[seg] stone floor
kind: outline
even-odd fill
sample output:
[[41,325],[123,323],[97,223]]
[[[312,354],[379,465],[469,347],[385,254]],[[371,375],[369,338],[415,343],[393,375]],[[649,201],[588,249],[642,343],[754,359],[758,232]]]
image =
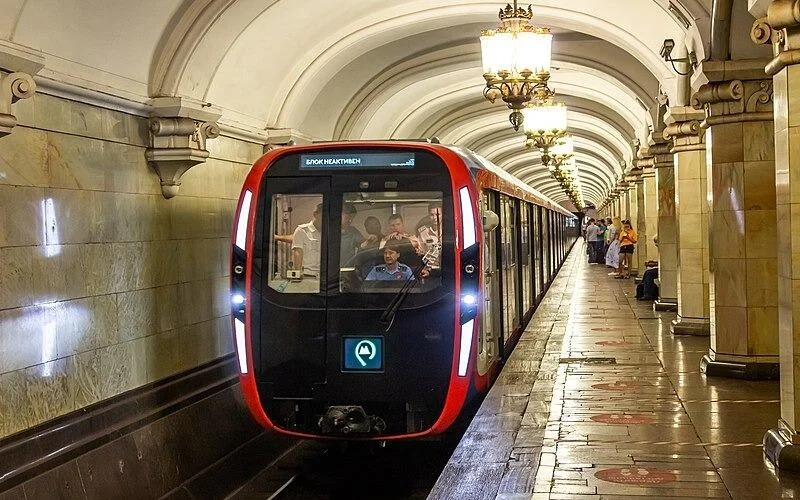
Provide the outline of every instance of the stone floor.
[[776,424],[779,414],[779,387],[777,382],[753,382],[707,377],[699,372],[699,360],[708,350],[708,337],[674,337],[668,330],[673,313],[653,313],[650,302],[636,302],[633,280],[613,280],[603,266],[586,264],[583,244],[578,242],[522,338],[430,494],[429,498],[541,499],[710,498],[800,498],[800,477],[776,473],[763,458],[760,443],[765,431]]

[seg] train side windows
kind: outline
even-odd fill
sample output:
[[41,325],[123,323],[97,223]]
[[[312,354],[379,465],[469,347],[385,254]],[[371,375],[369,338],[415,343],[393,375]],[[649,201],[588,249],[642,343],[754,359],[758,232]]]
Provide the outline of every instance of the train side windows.
[[[395,293],[403,284],[411,273],[420,278],[421,283],[412,289],[411,294],[430,290],[441,284],[441,256],[443,240],[443,192],[351,192],[342,194],[342,219],[340,247],[340,291],[346,293]],[[397,249],[398,259],[382,250],[388,246]]]
[[269,249],[269,287],[282,293],[320,293],[320,265],[322,253],[322,232],[324,216],[323,209],[323,196],[319,194],[298,194],[294,195],[276,194],[271,199],[271,230]]

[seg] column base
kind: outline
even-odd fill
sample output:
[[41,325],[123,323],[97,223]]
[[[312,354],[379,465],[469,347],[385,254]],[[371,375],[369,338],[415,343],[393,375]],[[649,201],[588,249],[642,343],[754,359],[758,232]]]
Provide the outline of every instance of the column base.
[[708,376],[717,377],[723,377],[750,380],[778,380],[780,376],[780,367],[779,363],[763,363],[720,361],[714,360],[710,355],[706,355],[701,358],[700,365],[700,370]]
[[689,322],[684,320],[679,317],[679,318],[671,322],[670,330],[673,335],[709,336],[710,336],[710,322]]
[[793,444],[787,430],[776,428],[768,430],[762,440],[764,453],[776,469],[794,471],[800,471],[800,446]]
[[659,299],[654,302],[653,307],[655,311],[664,312],[677,312],[678,308],[678,305],[676,301],[672,301],[669,299]]

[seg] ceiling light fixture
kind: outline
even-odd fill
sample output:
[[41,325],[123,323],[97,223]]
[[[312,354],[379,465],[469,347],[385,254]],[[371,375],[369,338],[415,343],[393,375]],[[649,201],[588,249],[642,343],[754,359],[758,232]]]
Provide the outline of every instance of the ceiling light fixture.
[[480,36],[484,77],[486,81],[484,97],[493,103],[499,98],[512,110],[509,119],[516,132],[525,120],[522,111],[528,103],[534,100],[544,101],[552,97],[553,93],[547,86],[550,75],[552,36],[549,28],[532,26],[530,22],[533,16],[532,8],[517,7],[517,0],[514,0],[513,5],[509,4],[498,13],[501,24],[497,29],[483,30]]

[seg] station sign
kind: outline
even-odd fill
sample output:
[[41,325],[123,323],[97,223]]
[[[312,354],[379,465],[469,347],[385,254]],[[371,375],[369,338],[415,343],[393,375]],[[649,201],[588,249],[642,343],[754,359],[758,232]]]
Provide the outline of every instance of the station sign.
[[352,152],[354,153],[317,153],[301,154],[299,169],[304,170],[316,169],[323,170],[330,170],[389,169],[413,169],[417,160],[415,153],[406,152],[384,153]]

